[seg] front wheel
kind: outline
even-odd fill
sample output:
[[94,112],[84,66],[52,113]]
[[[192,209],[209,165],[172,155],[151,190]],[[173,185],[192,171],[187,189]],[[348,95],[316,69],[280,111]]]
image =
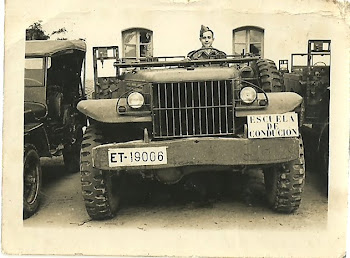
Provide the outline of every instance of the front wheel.
[[122,177],[118,175],[113,176],[112,172],[100,170],[93,167],[92,156],[92,149],[104,143],[101,132],[93,125],[90,125],[87,129],[83,138],[80,159],[82,193],[88,215],[95,220],[101,220],[113,218],[119,206]]
[[303,191],[304,187],[305,179],[305,169],[304,154],[302,141],[303,140],[299,139],[299,158],[295,160],[281,164],[275,164],[272,168],[264,170],[264,176],[267,200],[271,208],[275,211],[283,213],[291,213],[295,211],[299,208],[301,201],[301,195]]
[[37,210],[39,206],[40,200],[41,183],[42,175],[40,162],[40,158],[34,145],[26,144],[24,147],[24,152],[23,175],[23,217],[24,219],[28,218],[34,214]]

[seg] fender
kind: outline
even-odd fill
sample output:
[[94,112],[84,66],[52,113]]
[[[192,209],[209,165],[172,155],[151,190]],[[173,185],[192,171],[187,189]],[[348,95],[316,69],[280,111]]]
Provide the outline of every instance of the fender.
[[35,122],[31,123],[26,123],[24,126],[24,142],[25,144],[29,143],[34,145],[36,148],[40,157],[51,157],[50,149],[49,146],[49,142],[45,128],[43,123],[39,122]]
[[151,116],[143,116],[121,115],[116,111],[116,106],[119,100],[118,98],[115,99],[105,99],[87,100],[83,100],[78,103],[77,108],[80,112],[89,117],[99,122],[106,123],[123,123],[134,122],[132,123],[139,122],[152,122]]
[[[275,114],[280,114],[293,111],[301,105],[303,101],[303,99],[299,94],[292,92],[274,92],[272,93],[266,93],[269,102],[267,107],[263,109],[236,110],[236,116],[239,117],[244,117],[248,115],[252,115]],[[262,94],[261,92],[257,95]]]

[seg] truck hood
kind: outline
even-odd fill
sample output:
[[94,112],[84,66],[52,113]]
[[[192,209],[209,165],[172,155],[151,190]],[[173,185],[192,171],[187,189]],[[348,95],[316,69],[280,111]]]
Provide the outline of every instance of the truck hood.
[[152,69],[136,70],[125,73],[122,77],[121,80],[152,82],[162,83],[171,82],[201,81],[223,80],[227,80],[235,78],[239,76],[239,71],[234,67],[212,67],[200,67],[180,68]]

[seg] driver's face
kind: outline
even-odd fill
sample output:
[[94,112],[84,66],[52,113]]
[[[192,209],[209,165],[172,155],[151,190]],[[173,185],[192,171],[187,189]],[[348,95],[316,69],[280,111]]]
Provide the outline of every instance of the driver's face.
[[212,34],[211,31],[207,31],[203,33],[202,37],[200,37],[200,40],[202,44],[202,47],[207,47],[205,48],[211,47],[212,47],[212,46],[214,39]]

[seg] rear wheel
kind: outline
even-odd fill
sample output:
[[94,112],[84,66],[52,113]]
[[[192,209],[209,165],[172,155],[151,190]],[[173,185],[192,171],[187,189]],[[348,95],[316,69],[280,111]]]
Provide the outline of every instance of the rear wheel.
[[283,91],[282,80],[279,72],[274,62],[274,61],[266,59],[260,59],[256,61],[256,68],[258,73],[258,77],[259,83],[262,89],[266,92],[281,92]]
[[111,171],[105,171],[93,168],[92,157],[92,149],[104,143],[101,132],[93,125],[90,125],[87,129],[83,139],[80,160],[82,190],[82,194],[85,202],[85,206],[88,214],[92,219],[99,220],[108,219],[114,217],[119,205],[120,199],[120,193],[122,180],[122,176],[116,175],[112,176]]
[[302,141],[300,138],[299,149],[299,158],[295,160],[281,164],[276,165],[270,169],[264,169],[264,176],[267,199],[269,204],[272,209],[278,212],[285,213],[291,213],[298,209],[300,205],[301,201],[301,195],[303,191],[304,187],[305,179],[305,168],[303,146]]
[[23,175],[23,217],[24,219],[28,218],[34,214],[37,210],[39,206],[40,200],[41,182],[42,174],[41,170],[40,159],[36,149],[34,146],[35,145],[27,144],[24,147],[24,152]]

